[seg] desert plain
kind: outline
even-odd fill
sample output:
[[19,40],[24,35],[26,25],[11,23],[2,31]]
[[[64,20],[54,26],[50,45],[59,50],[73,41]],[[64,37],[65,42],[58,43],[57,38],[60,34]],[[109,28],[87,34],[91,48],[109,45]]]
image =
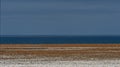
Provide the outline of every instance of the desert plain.
[[[94,67],[98,66],[98,67],[102,65],[105,67],[119,67],[120,63],[120,44],[0,44],[0,67],[8,67],[12,66],[19,67],[29,67],[27,66],[34,67],[60,67],[64,66],[68,67],[72,66],[77,67]],[[14,65],[19,64],[16,66]],[[50,65],[53,64],[53,66]],[[21,66],[22,65],[24,66]],[[71,66],[68,66],[69,65]]]

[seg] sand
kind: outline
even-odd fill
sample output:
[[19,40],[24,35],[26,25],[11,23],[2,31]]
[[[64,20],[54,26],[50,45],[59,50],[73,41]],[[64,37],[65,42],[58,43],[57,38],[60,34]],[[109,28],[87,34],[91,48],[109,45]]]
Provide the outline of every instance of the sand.
[[0,66],[3,67],[119,67],[120,65],[120,44],[1,44],[0,47]]

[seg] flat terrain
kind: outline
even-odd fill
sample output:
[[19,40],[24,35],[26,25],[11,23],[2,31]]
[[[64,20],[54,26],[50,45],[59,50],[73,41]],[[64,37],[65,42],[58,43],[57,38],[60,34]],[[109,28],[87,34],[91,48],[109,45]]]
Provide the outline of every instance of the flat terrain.
[[[0,47],[0,55],[15,56],[25,56],[20,58],[26,58],[30,59],[28,58],[44,57],[59,57],[59,61],[60,60],[84,60],[88,59],[86,60],[91,59],[120,59],[120,44],[1,44]],[[6,58],[0,57],[0,59],[8,59]],[[58,59],[50,59],[53,60],[58,60]],[[16,58],[18,57],[14,57],[12,58]],[[60,59],[61,58],[63,59]]]
[[1,44],[0,47],[0,67],[119,67],[120,65],[120,44]]

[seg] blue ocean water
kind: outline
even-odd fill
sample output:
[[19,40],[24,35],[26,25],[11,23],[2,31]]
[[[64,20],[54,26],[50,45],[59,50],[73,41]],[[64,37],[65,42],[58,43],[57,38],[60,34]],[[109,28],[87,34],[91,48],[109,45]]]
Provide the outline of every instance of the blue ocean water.
[[111,43],[116,44],[120,43],[120,36],[16,36],[14,37],[0,37],[0,44],[110,44],[108,43],[113,44]]

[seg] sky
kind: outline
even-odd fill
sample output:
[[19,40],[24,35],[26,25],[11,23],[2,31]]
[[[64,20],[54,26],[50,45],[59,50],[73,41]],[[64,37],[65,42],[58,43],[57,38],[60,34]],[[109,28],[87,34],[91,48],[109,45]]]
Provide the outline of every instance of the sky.
[[1,0],[1,20],[0,25],[1,23],[0,31],[0,35],[120,35],[120,0]]

